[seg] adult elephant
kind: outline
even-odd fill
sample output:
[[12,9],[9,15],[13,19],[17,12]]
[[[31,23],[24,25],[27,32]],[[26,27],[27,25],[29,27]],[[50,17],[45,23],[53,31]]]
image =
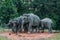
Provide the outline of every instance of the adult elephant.
[[49,31],[47,32],[52,33],[52,29],[53,23],[51,19],[49,18],[45,18],[41,20],[41,21],[42,33],[44,32],[44,28],[47,27]]
[[28,25],[25,25],[29,22],[26,22],[27,17],[25,16],[23,16],[21,15],[18,21],[19,22],[19,26],[21,30],[22,33],[23,31],[27,32],[27,27],[26,26]]
[[[25,21],[23,24],[23,20],[24,22],[27,17],[23,16],[21,16],[10,20],[9,19],[9,23],[7,25],[12,28],[12,32],[16,33],[24,31],[26,23]],[[27,28],[26,27],[26,29],[27,29]]]
[[20,32],[20,29],[19,22],[18,22],[20,17],[19,17],[9,20],[9,23],[7,25],[12,28],[12,32],[17,33],[19,30]]
[[28,13],[30,14],[24,14],[22,15],[28,17],[24,19],[26,20],[24,22],[28,23],[28,33],[30,33],[33,29],[31,28],[36,27],[37,31],[38,31],[40,23],[40,18],[36,15],[32,13]]

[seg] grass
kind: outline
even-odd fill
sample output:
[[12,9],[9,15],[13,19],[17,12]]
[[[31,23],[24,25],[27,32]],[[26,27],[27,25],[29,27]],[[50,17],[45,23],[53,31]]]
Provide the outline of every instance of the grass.
[[[45,40],[60,40],[60,33],[54,33],[55,35],[51,37],[45,39],[43,38],[41,39]],[[56,32],[56,30],[53,30],[53,32]],[[44,30],[47,32],[48,32],[48,30]]]
[[6,37],[0,36],[0,40],[11,40]]
[[60,33],[56,33],[53,37],[48,38],[45,40],[60,40]]
[[[11,40],[6,37],[0,36],[0,40]],[[0,33],[4,32],[5,31],[6,31],[4,28],[0,27]]]

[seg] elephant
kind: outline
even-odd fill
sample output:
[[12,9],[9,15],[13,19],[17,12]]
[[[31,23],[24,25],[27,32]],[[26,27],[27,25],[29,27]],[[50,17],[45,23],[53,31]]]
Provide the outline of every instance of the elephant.
[[12,29],[12,32],[17,33],[18,31],[18,25],[19,25],[16,18],[15,18],[11,20],[9,20],[8,27],[9,25]]
[[53,21],[49,18],[45,18],[39,21],[41,21],[41,26],[42,34],[44,32],[44,28],[47,27],[48,28],[48,32],[51,33],[52,33],[52,31]]
[[36,28],[36,31],[40,31],[37,29],[40,29],[39,24],[40,26],[40,18],[36,15],[32,13],[28,13],[30,14],[24,14],[22,15],[28,17],[26,18],[25,18],[24,22],[28,23],[28,32],[29,34],[32,30],[33,32],[33,28]]
[[[23,31],[27,32],[27,26],[26,28],[27,24],[26,21],[27,17],[25,16],[23,16],[21,15],[18,21],[19,23],[19,27],[20,25],[21,33]],[[24,23],[24,21],[25,21],[25,22]]]
[[13,19],[12,19],[10,20],[9,20],[8,24],[5,25],[9,28],[12,28],[13,24],[12,21],[13,23]]
[[24,20],[28,18],[26,17],[21,15],[21,16],[18,17],[13,19],[9,20],[8,27],[9,25],[12,29],[12,32],[16,33],[24,31],[28,32],[27,31],[26,23],[27,24],[25,21],[24,23],[22,22],[27,20]]
[[16,33],[20,31],[19,21],[18,23],[18,21],[20,17],[19,17],[9,20],[8,26],[9,26],[12,28],[12,32]]

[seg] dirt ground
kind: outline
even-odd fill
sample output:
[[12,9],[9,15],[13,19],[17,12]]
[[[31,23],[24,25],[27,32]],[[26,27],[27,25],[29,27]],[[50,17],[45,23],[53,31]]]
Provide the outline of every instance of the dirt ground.
[[9,32],[2,32],[4,33],[0,33],[0,36],[3,36],[8,38],[12,40],[41,40],[42,38],[42,40],[46,38],[50,37],[54,35],[53,33],[51,34],[45,33],[47,32],[43,33],[29,33],[31,34],[25,33],[18,33],[17,35],[13,33]]

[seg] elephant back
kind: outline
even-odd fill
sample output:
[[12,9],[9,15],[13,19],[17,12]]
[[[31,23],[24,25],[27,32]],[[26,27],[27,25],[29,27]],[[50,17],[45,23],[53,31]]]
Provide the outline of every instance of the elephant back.
[[24,17],[25,15],[28,19],[30,23],[31,21],[32,25],[36,25],[39,24],[40,20],[40,18],[36,15],[31,13],[29,14],[24,14]]
[[46,22],[53,23],[51,19],[49,18],[45,18],[40,21]]

